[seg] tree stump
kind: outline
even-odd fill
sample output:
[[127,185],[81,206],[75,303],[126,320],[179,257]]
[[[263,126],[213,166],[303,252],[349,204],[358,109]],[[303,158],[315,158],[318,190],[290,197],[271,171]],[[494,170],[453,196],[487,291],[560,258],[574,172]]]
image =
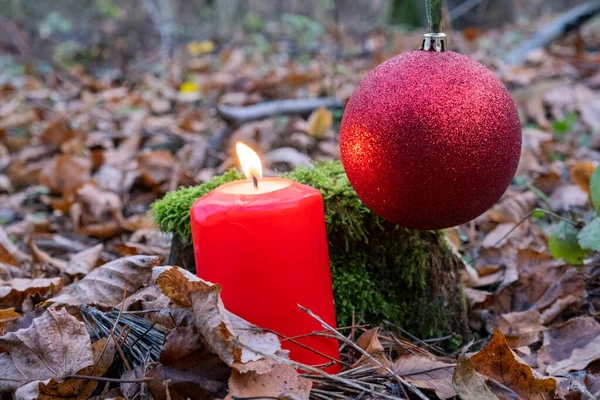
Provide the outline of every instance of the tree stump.
[[[419,231],[409,230],[388,222],[377,216],[364,205],[353,190],[339,161],[319,164],[314,168],[299,168],[283,177],[314,187],[322,192],[324,200],[326,221],[336,310],[339,327],[353,323],[366,323],[376,326],[386,321],[398,326],[421,338],[430,338],[453,334],[465,341],[469,336],[466,301],[460,281],[460,271],[463,265],[447,246],[443,231]],[[180,189],[167,195],[152,205],[152,210],[155,220],[162,231],[174,233],[174,243],[169,261],[195,272],[189,220],[189,210],[194,201],[218,186],[236,179],[245,179],[240,173],[231,170],[200,186]]]

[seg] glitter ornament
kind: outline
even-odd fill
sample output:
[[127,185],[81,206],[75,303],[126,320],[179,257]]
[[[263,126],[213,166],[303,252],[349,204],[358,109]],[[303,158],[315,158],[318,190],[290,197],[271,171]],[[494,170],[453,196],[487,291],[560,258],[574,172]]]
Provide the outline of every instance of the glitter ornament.
[[498,78],[484,66],[463,55],[446,51],[446,35],[435,31],[425,35],[421,50],[399,55],[381,64],[363,79],[348,102],[341,124],[340,135],[341,156],[349,181],[366,206],[385,219],[408,228],[425,230],[451,227],[470,221],[484,212],[501,197],[509,185],[518,166],[521,149],[521,128],[518,113],[511,96]]

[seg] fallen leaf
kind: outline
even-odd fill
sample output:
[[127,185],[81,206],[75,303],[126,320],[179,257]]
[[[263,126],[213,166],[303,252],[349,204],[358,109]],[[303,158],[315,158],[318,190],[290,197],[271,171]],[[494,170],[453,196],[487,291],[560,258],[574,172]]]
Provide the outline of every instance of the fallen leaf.
[[38,263],[52,266],[56,268],[60,271],[64,270],[67,264],[65,261],[53,257],[44,251],[42,251],[36,244],[34,240],[30,241],[30,246],[32,253],[34,261]]
[[123,127],[123,133],[126,138],[116,149],[105,152],[104,156],[106,165],[121,166],[128,163],[133,159],[141,144],[141,132],[144,121],[148,115],[144,110],[133,113]]
[[515,312],[501,315],[498,319],[497,327],[504,335],[507,342],[511,348],[525,346],[532,344],[536,342],[540,341],[541,333],[546,329],[541,323],[541,317],[540,312],[533,310],[529,310],[521,312]]
[[45,128],[40,135],[40,141],[44,144],[50,144],[55,146],[59,146],[65,142],[74,138],[75,134],[74,130],[72,129],[66,116],[64,115],[58,115],[48,122]]
[[210,40],[200,42],[196,42],[196,41],[188,43],[187,48],[188,51],[191,55],[196,56],[206,53],[214,52],[216,46],[214,42]]
[[79,321],[64,309],[58,310],[50,309],[34,320],[32,325],[27,328],[13,332],[9,332],[0,337],[0,344],[7,352],[0,354],[0,392],[6,392],[14,390],[30,382],[62,377],[73,374],[89,366],[93,365],[94,361],[90,336],[87,332],[84,323]]
[[[211,399],[225,388],[226,382],[229,377],[231,370],[218,356],[210,352],[204,344],[202,336],[194,326],[187,326],[177,328],[170,332],[166,339],[163,349],[160,355],[161,366],[153,369],[148,375],[160,381],[169,380],[169,389],[172,398],[186,398]],[[150,389],[156,399],[164,398],[164,388],[151,384]]]
[[153,267],[159,264],[163,259],[159,256],[131,256],[114,260],[91,271],[83,279],[68,286],[56,296],[46,301],[56,306],[62,305],[79,306],[84,304],[107,308],[113,307],[121,302],[125,293],[132,294],[144,285],[150,282]]
[[570,184],[558,186],[549,198],[550,204],[554,210],[559,210],[570,211],[579,208],[585,208],[588,203],[588,193],[582,189],[578,185]]
[[547,366],[554,365],[561,361],[568,359],[571,355],[574,349],[583,347],[589,343],[595,338],[600,335],[600,325],[594,318],[587,316],[583,316],[570,319],[565,323],[551,328],[544,333],[544,338],[543,345],[538,354],[538,361],[539,367],[542,372],[546,371]]
[[498,203],[492,207],[492,209],[486,212],[486,216],[492,221],[497,222],[503,225],[509,223],[518,223],[534,209],[539,198],[532,192],[528,191],[521,193],[510,193]]
[[593,163],[586,161],[577,161],[569,166],[570,177],[572,182],[580,187],[584,191],[589,195],[590,193],[590,186],[591,178],[597,167]]
[[499,330],[495,329],[493,338],[481,351],[471,356],[470,360],[476,372],[491,378],[504,385],[516,393],[522,398],[533,400],[541,400],[552,399],[556,390],[556,380],[552,378],[544,378],[530,368],[527,364],[523,363],[509,347],[504,336]]
[[174,173],[175,159],[171,152],[164,150],[158,150],[150,152],[145,152],[138,154],[137,159],[139,165],[139,169],[143,180],[146,185],[152,188],[157,188],[161,185],[169,181]]
[[261,354],[283,358],[287,358],[287,352],[282,351],[277,336],[271,333],[264,333],[262,329],[251,324],[226,310],[220,298],[221,286],[208,283],[187,271],[177,267],[156,267],[153,272],[153,277],[164,294],[183,307],[191,307],[196,317],[195,325],[203,337],[210,350],[217,354],[226,363],[240,372],[249,372],[264,373],[269,371],[278,363],[274,360],[266,358]]
[[93,217],[92,221],[97,222],[105,222],[107,218],[117,215],[120,215],[122,206],[121,200],[119,196],[112,192],[100,190],[95,184],[87,183],[77,190],[77,201],[81,203],[86,216],[89,214]]
[[91,179],[92,161],[88,158],[75,155],[64,154],[60,154],[55,156],[42,170],[39,177],[40,184],[47,187],[55,194],[60,194],[73,191]]
[[0,225],[0,262],[13,265],[18,265],[27,264],[32,261],[32,257],[18,249],[18,248],[10,239],[3,228]]
[[459,358],[458,363],[455,369],[452,379],[453,386],[458,396],[463,400],[500,400],[487,386],[484,381],[475,371],[468,357],[464,356]]
[[[385,353],[385,350],[378,338],[379,328],[374,328],[364,332],[357,340],[356,344],[368,354],[385,366],[389,367],[390,362]],[[372,363],[371,359],[363,354],[357,362],[355,366],[359,366]],[[385,370],[381,368],[383,372]]]
[[86,275],[94,269],[99,261],[100,255],[104,247],[101,243],[95,246],[82,251],[72,256],[71,259],[66,266],[64,270],[65,273],[72,276],[79,275]]
[[304,167],[312,167],[313,165],[311,158],[295,149],[290,147],[283,147],[272,151],[266,154],[266,158],[271,165],[280,164],[284,164],[289,165],[290,169],[294,169],[301,166]]
[[427,389],[435,392],[438,397],[443,400],[455,397],[457,394],[452,385],[452,381],[455,367],[455,364],[451,364],[435,360],[427,356],[415,355],[408,355],[399,358],[391,368],[396,374],[401,376],[410,383],[421,389]]
[[7,130],[18,127],[27,125],[37,120],[38,117],[36,112],[30,109],[21,113],[13,113],[1,119],[0,120],[0,131]]
[[225,400],[231,400],[235,398],[258,398],[271,397],[284,399],[286,395],[290,394],[299,399],[308,399],[310,394],[312,383],[309,379],[301,378],[298,373],[293,367],[286,365],[277,365],[269,372],[261,374],[253,372],[242,373],[233,369],[229,382],[229,393]]
[[8,309],[0,310],[0,336],[4,334],[4,330],[7,323],[8,322],[17,319],[21,317],[21,314],[15,312],[15,308],[13,307]]
[[582,298],[587,297],[586,284],[586,278],[584,273],[574,268],[570,268],[560,275],[558,279],[554,280],[551,284],[533,306],[536,310],[543,310],[549,307],[558,300],[570,296],[576,296]]
[[[492,248],[506,244],[507,242],[504,238],[508,238],[509,233],[515,228],[516,223],[502,223],[504,224],[499,224],[496,228],[487,234],[484,239],[481,243],[481,248]],[[498,242],[503,241],[500,243]]]
[[[62,380],[53,378],[46,382],[33,382],[18,389],[14,397],[20,396],[24,399],[55,399],[76,400],[88,398],[94,391],[99,383],[92,379],[79,379],[73,378]],[[93,365],[83,368],[74,375],[91,376],[99,377],[104,375],[112,364],[115,354],[116,347],[114,341],[103,338],[92,344],[92,350],[94,362]]]
[[36,295],[40,296],[43,298],[54,295],[60,291],[63,286],[63,280],[59,277],[53,278],[38,278],[34,279],[20,278],[15,278],[6,282],[0,282],[0,306],[5,307],[15,307],[20,308],[24,300],[31,296]]
[[333,115],[327,108],[321,107],[311,113],[308,119],[308,128],[307,132],[310,136],[318,138],[322,138],[328,130],[332,127],[333,123]]

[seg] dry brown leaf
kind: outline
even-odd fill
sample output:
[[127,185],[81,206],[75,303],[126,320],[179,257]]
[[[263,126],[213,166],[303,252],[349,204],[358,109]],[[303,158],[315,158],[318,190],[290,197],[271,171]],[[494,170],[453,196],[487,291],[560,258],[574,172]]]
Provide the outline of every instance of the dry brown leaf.
[[511,193],[504,198],[485,214],[492,221],[503,224],[508,223],[518,223],[535,208],[537,201],[537,196],[532,192],[529,191],[521,193]]
[[515,223],[504,223],[499,225],[486,235],[484,239],[481,243],[481,248],[493,248],[499,246],[501,247],[509,242],[507,235],[512,231],[514,234]]
[[394,364],[392,368],[395,373],[401,376],[410,383],[419,388],[434,391],[439,398],[444,400],[455,397],[457,394],[452,385],[452,379],[454,372],[455,364],[449,364],[444,362],[438,361],[426,356],[416,355],[406,355],[398,359]]
[[590,181],[592,176],[596,169],[596,165],[590,162],[586,161],[579,161],[572,163],[569,167],[571,182],[577,185],[584,191],[590,196]]
[[[389,367],[390,361],[388,357],[386,356],[384,348],[380,342],[378,336],[379,328],[373,328],[365,332],[357,339],[356,344],[368,354],[385,366]],[[362,355],[356,364],[358,366],[368,364],[373,362],[367,356]],[[379,368],[383,371],[386,369]]]
[[6,130],[14,128],[21,126],[27,125],[37,120],[38,117],[36,112],[30,109],[21,113],[13,113],[1,119],[0,120],[0,131]]
[[515,312],[501,315],[498,319],[496,326],[505,336],[507,342],[511,348],[526,346],[534,343],[540,341],[541,332],[546,329],[541,323],[541,316],[539,312],[535,310],[529,310],[522,312]]
[[72,276],[79,275],[85,275],[92,271],[97,265],[100,258],[100,255],[103,249],[103,244],[99,244],[95,246],[82,251],[72,256],[71,259],[66,266],[64,270],[65,273]]
[[60,271],[63,271],[66,267],[67,263],[64,261],[54,257],[39,248],[33,239],[29,244],[31,249],[34,261],[38,263],[52,266],[56,268]]
[[92,161],[88,158],[75,155],[63,154],[55,156],[40,172],[39,180],[40,184],[46,186],[55,194],[62,194],[66,192],[72,192],[79,187],[91,179]]
[[241,373],[233,369],[229,382],[229,393],[225,400],[231,400],[235,397],[242,398],[270,397],[285,398],[285,394],[292,394],[295,398],[308,400],[312,384],[312,382],[308,379],[300,377],[298,373],[293,367],[286,365],[277,365],[269,372],[262,374],[254,372]]
[[84,323],[79,321],[65,310],[58,310],[50,309],[39,317],[27,328],[8,333],[0,337],[0,344],[7,352],[0,354],[0,392],[12,391],[30,382],[62,377],[68,375],[74,374],[87,367],[93,365],[94,361],[90,336],[87,332]]
[[121,213],[122,203],[120,198],[116,193],[101,190],[93,184],[87,183],[77,190],[77,201],[83,205],[85,213],[91,215],[94,221],[100,222],[104,222],[107,217],[113,216]]
[[141,143],[141,130],[147,114],[144,110],[139,112],[133,113],[123,127],[123,133],[126,138],[116,149],[105,152],[105,163],[111,165],[119,166],[128,163],[134,159],[135,155],[139,148]]
[[[49,400],[59,399],[72,400],[87,399],[94,392],[99,382],[91,379],[75,379],[71,378],[63,381],[53,378],[45,382],[33,382],[18,389],[14,396],[30,399]],[[114,341],[103,338],[92,344],[92,349],[94,364],[84,368],[76,373],[76,375],[89,376],[103,376],[111,365],[114,359],[116,347]]]
[[270,371],[277,362],[272,359],[266,359],[263,355],[287,358],[287,353],[282,350],[277,336],[271,333],[264,333],[262,329],[251,324],[226,310],[220,298],[221,286],[208,283],[187,271],[177,267],[156,267],[153,272],[153,277],[163,292],[179,305],[192,308],[196,317],[195,325],[203,337],[210,350],[217,354],[226,363],[240,372],[247,372],[252,371],[260,374]]
[[503,335],[499,330],[495,329],[493,338],[481,351],[471,356],[470,360],[475,370],[479,373],[495,380],[518,394],[521,398],[533,400],[543,400],[552,399],[556,390],[556,380],[552,378],[544,378],[534,371],[526,364],[522,362],[510,348]]
[[18,247],[14,244],[12,242],[6,233],[4,229],[0,226],[0,262],[16,266],[19,265],[31,263],[32,257],[18,249]]
[[59,277],[53,278],[38,278],[34,279],[16,278],[6,282],[0,282],[0,306],[5,307],[15,307],[20,308],[24,300],[29,297],[34,295],[38,295],[44,298],[51,296],[59,292],[63,286],[63,280]]
[[580,186],[573,184],[565,184],[567,185],[562,185],[556,188],[554,192],[550,195],[549,200],[551,205],[554,210],[559,210],[570,211],[574,209],[586,207],[588,203],[588,193],[580,188]]
[[489,389],[482,378],[474,370],[473,366],[468,357],[462,356],[458,361],[452,380],[453,386],[461,400],[499,400],[497,396]]
[[586,284],[586,279],[584,273],[574,268],[570,268],[560,275],[558,279],[554,280],[544,293],[541,298],[538,299],[534,305],[535,308],[539,310],[544,310],[554,304],[557,300],[571,296],[575,296],[581,298],[587,297]]
[[68,286],[56,296],[48,300],[47,304],[78,306],[85,304],[108,308],[113,307],[122,301],[124,293],[133,294],[141,287],[150,282],[153,267],[159,264],[163,259],[159,256],[131,256],[118,259],[103,265],[93,270],[81,280]]
[[155,150],[157,151],[145,152],[138,154],[137,159],[139,165],[139,169],[143,180],[146,185],[151,188],[157,188],[169,181],[174,173],[175,159],[172,154],[172,153],[166,150]]
[[285,164],[292,169],[299,167],[312,167],[313,165],[311,158],[305,154],[301,153],[294,148],[288,147],[283,147],[273,150],[266,154],[266,158],[271,165],[281,164]]
[[[188,398],[211,399],[224,389],[231,370],[218,356],[210,352],[203,343],[202,337],[194,326],[178,327],[169,333],[160,356],[161,366],[152,370],[148,375],[160,381],[169,380],[169,389],[172,398]],[[151,384],[150,389],[156,399],[162,399],[164,395],[164,387],[155,387]]]
[[544,343],[538,354],[538,362],[541,372],[545,371],[553,375],[565,375],[572,370],[582,370],[586,368],[588,364],[600,358],[600,325],[594,318],[587,316],[583,316],[574,318],[559,326],[550,329],[544,333]]
[[17,319],[21,317],[21,314],[15,312],[15,307],[7,309],[1,310],[0,311],[0,336],[4,334],[4,330],[6,326],[7,322]]
[[44,144],[51,144],[57,146],[59,146],[65,142],[74,138],[75,134],[74,130],[72,129],[66,116],[62,115],[58,115],[50,121],[40,135],[40,141]]
[[333,123],[333,117],[331,112],[327,108],[321,107],[311,113],[308,119],[308,128],[307,132],[310,136],[318,138],[322,138],[328,130],[332,127]]
[[121,227],[126,230],[132,232],[149,229],[156,226],[151,216],[147,214],[139,214],[124,218],[120,218],[119,222]]

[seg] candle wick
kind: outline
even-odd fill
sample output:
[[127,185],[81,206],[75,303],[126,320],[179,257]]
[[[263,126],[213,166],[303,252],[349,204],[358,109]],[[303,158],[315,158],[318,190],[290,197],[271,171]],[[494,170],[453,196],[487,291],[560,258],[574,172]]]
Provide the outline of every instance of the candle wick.
[[258,178],[254,175],[252,175],[253,185],[254,183],[254,189],[257,190],[258,190]]

